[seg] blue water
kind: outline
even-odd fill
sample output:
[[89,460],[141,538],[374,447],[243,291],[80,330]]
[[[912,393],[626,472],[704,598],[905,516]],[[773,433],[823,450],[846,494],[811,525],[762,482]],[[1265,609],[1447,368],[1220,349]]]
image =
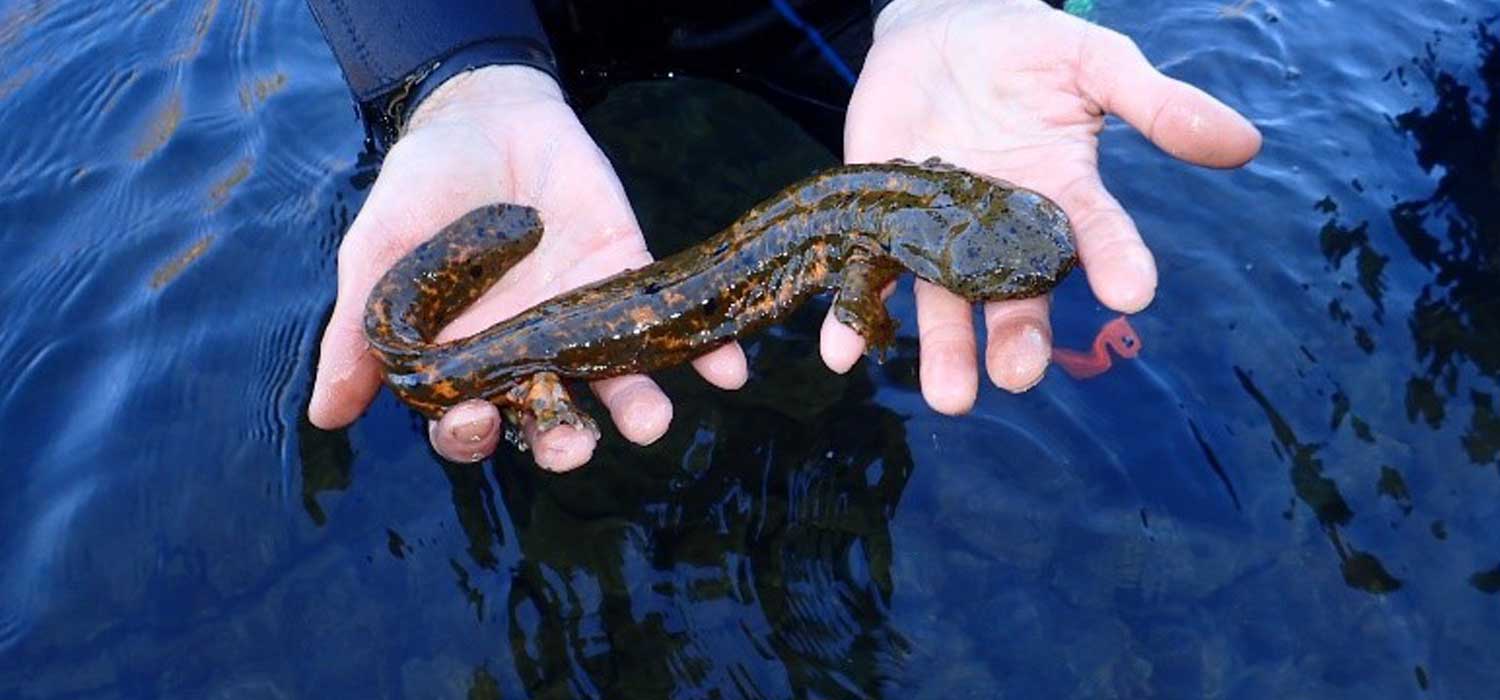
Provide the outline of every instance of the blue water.
[[[338,71],[301,1],[190,2],[9,1],[0,6],[0,369],[0,697],[943,697],[1481,698],[1500,689],[1500,275],[1500,2],[1345,3],[1097,4],[1092,18],[1134,36],[1157,65],[1218,95],[1262,128],[1266,148],[1251,166],[1228,174],[1175,165],[1118,122],[1104,136],[1104,179],[1134,215],[1160,261],[1158,302],[1134,319],[1145,353],[1086,383],[1056,373],[1022,397],[986,389],[972,415],[947,419],[925,409],[916,390],[911,289],[891,300],[907,334],[895,359],[836,377],[816,360],[817,307],[748,344],[754,379],[741,393],[718,393],[681,371],[661,378],[677,402],[675,427],[653,447],[634,448],[609,431],[588,469],[556,477],[507,450],[477,468],[442,463],[427,447],[420,419],[385,394],[350,430],[325,434],[304,422],[318,334],[334,297],[334,250],[375,172]],[[623,84],[584,116],[620,173],[656,251],[686,246],[786,183],[837,159],[756,98],[705,80]],[[1108,318],[1076,276],[1056,293],[1057,340],[1078,348]]]

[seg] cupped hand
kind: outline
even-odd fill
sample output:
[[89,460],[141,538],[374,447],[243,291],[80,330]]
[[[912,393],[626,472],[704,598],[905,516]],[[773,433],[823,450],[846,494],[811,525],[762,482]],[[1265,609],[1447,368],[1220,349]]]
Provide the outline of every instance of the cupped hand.
[[[325,429],[341,428],[359,418],[381,386],[378,361],[370,354],[363,330],[363,312],[371,288],[397,260],[452,220],[478,206],[501,201],[531,205],[539,210],[546,229],[538,248],[438,335],[439,342],[465,337],[567,290],[651,261],[637,222],[611,165],[587,134],[550,77],[529,67],[489,67],[456,76],[442,85],[415,110],[407,130],[389,152],[367,200],[350,227],[339,250],[337,300],[323,339],[309,411],[311,423]],[[593,382],[592,387],[622,435],[633,442],[646,445],[663,435],[673,414],[669,400],[649,377],[633,375]],[[449,460],[475,462],[494,452],[501,434],[499,410],[480,399],[455,406],[428,430],[433,449]],[[534,426],[523,426],[539,467],[565,471],[584,464],[592,454],[595,438],[586,431],[564,424],[538,435]],[[694,360],[696,369],[709,383],[735,389],[747,380],[746,359],[737,345],[730,344]]]
[[[1155,263],[1130,217],[1104,187],[1098,174],[1097,140],[1106,114],[1116,114],[1172,156],[1195,164],[1224,168],[1241,166],[1259,150],[1260,134],[1245,118],[1197,88],[1158,73],[1128,37],[1053,9],[1037,0],[894,0],[877,19],[874,40],[849,106],[845,131],[846,162],[880,162],[900,157],[918,162],[932,156],[1036,190],[1059,203],[1073,223],[1080,260],[1094,295],[1107,307],[1123,313],[1138,312],[1152,301],[1157,281]],[[952,293],[918,279],[915,287],[920,345],[920,383],[926,403],[942,413],[959,414],[972,407],[978,390],[977,347],[969,303]],[[986,369],[993,384],[1015,393],[1040,382],[1050,355],[1049,302],[1045,297],[984,304]],[[864,340],[829,314],[823,329],[820,348],[827,366],[846,372],[864,352]]]

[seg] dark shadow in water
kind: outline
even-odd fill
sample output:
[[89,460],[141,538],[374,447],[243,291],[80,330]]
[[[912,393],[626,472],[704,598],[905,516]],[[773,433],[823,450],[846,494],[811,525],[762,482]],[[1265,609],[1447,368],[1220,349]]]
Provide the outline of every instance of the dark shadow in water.
[[313,427],[304,414],[299,418],[298,441],[300,456],[302,501],[304,509],[315,524],[321,526],[327,523],[327,516],[317,499],[318,494],[327,491],[344,491],[351,485],[353,454],[346,430],[326,431]]
[[[1483,88],[1473,87],[1442,66],[1432,43],[1411,65],[1431,85],[1436,103],[1429,109],[1413,109],[1393,118],[1392,127],[1413,141],[1417,163],[1428,173],[1441,173],[1436,186],[1429,196],[1395,201],[1388,211],[1395,235],[1403,242],[1410,257],[1430,274],[1407,317],[1419,370],[1405,381],[1404,402],[1408,419],[1439,432],[1467,402],[1469,418],[1458,439],[1472,463],[1500,469],[1500,420],[1492,387],[1500,380],[1500,42],[1492,28],[1496,17],[1476,23],[1472,33],[1479,58],[1475,71]],[[1352,258],[1356,284],[1343,286],[1352,291],[1356,286],[1373,305],[1372,321],[1383,324],[1386,310],[1384,274],[1393,257],[1380,252],[1372,239],[1369,221],[1350,224],[1340,220],[1338,204],[1329,196],[1315,206],[1329,217],[1318,235],[1322,253],[1335,270]],[[1376,348],[1370,328],[1357,322],[1354,313],[1337,297],[1329,303],[1329,316],[1352,331],[1355,343],[1368,354]],[[1383,465],[1378,491],[1394,499],[1409,514],[1412,502],[1398,470]],[[1340,391],[1335,393],[1334,427],[1348,414],[1357,437],[1368,442],[1375,441],[1368,425],[1350,410],[1349,399]],[[1489,574],[1480,571],[1469,582],[1482,590]],[[1406,80],[1405,65],[1386,77]],[[1433,535],[1442,540],[1445,527],[1435,521]]]
[[[520,556],[503,601],[516,671],[532,695],[547,697],[698,697],[729,689],[751,697],[838,696],[879,697],[888,681],[900,675],[909,646],[886,620],[892,592],[890,521],[913,469],[902,418],[873,402],[875,386],[863,372],[845,378],[821,370],[813,339],[820,314],[801,313],[794,338],[767,336],[751,344],[757,382],[738,393],[721,395],[681,372],[665,380],[679,408],[679,424],[659,443],[643,450],[608,432],[587,471],[558,477],[525,467],[526,456],[506,451],[493,466],[503,512],[513,520]],[[464,523],[496,518],[486,485],[455,481],[455,500]],[[470,530],[471,552],[482,549],[491,535]],[[476,674],[474,693],[482,695],[483,679]],[[488,524],[497,536],[503,525],[497,518]]]
[[466,696],[467,700],[502,700],[503,696],[499,681],[484,667],[482,666],[474,670]]
[[[1468,399],[1471,423],[1460,439],[1473,463],[1500,465],[1500,422],[1491,392],[1474,388],[1463,378],[1466,366],[1492,381],[1500,380],[1500,167],[1500,90],[1488,89],[1483,95],[1442,68],[1431,45],[1428,52],[1414,60],[1415,70],[1431,84],[1437,101],[1430,110],[1413,109],[1394,118],[1393,127],[1413,140],[1418,163],[1428,172],[1442,173],[1430,196],[1396,202],[1389,211],[1393,228],[1413,259],[1431,273],[1410,314],[1408,323],[1421,371],[1408,379],[1404,393],[1408,418],[1439,430],[1448,419],[1453,401]],[[1338,221],[1338,205],[1329,197],[1319,202],[1316,209],[1330,216],[1319,235],[1323,255],[1337,269],[1352,255],[1358,287],[1374,306],[1373,321],[1383,323],[1385,308],[1383,273],[1391,259],[1373,246],[1368,221],[1352,225]],[[1476,72],[1485,86],[1500,86],[1500,43],[1484,22],[1473,30],[1480,57]],[[1331,318],[1352,329],[1357,344],[1368,353],[1375,349],[1369,329],[1355,322],[1353,313],[1337,298],[1329,304]]]
[[[1390,574],[1376,557],[1345,543],[1338,529],[1351,521],[1354,513],[1338,489],[1336,482],[1323,475],[1323,464],[1317,453],[1321,445],[1299,441],[1291,426],[1243,369],[1236,367],[1234,371],[1242,387],[1263,410],[1271,424],[1279,449],[1278,456],[1291,461],[1291,481],[1297,498],[1312,509],[1340,560],[1343,578],[1350,587],[1381,595],[1401,588],[1401,581]],[[1293,510],[1289,505],[1284,517],[1291,518]]]
[[[1417,61],[1420,71],[1432,84],[1438,101],[1431,111],[1412,110],[1397,117],[1396,127],[1416,140],[1418,161],[1425,170],[1443,173],[1431,197],[1398,203],[1390,212],[1397,231],[1415,259],[1435,273],[1415,303],[1410,328],[1424,371],[1408,380],[1406,402],[1409,419],[1421,418],[1435,430],[1443,424],[1447,402],[1469,398],[1471,421],[1460,439],[1472,463],[1494,465],[1500,475],[1500,422],[1492,393],[1462,383],[1460,369],[1465,363],[1494,383],[1500,380],[1500,41],[1487,25],[1496,22],[1493,17],[1474,29],[1481,58],[1477,72],[1486,90],[1482,99],[1452,74],[1440,70],[1431,52]],[[1500,590],[1500,568],[1475,573],[1468,581],[1478,590],[1492,594]]]
[[[452,488],[452,500],[459,524],[470,543],[468,554],[475,565],[487,570],[494,570],[498,562],[496,547],[504,544],[503,530],[500,526],[503,521],[497,509],[494,490],[482,471],[469,464],[456,464],[439,459],[442,469]],[[466,576],[455,561],[453,565],[463,580]],[[460,588],[465,587],[461,579]]]
[[1500,593],[1500,564],[1492,569],[1475,573],[1469,580],[1472,586],[1484,593],[1489,594],[1493,594]]
[[1427,199],[1399,202],[1390,213],[1396,229],[1415,259],[1434,273],[1416,301],[1410,326],[1424,372],[1409,379],[1407,386],[1407,414],[1437,429],[1446,417],[1445,403],[1466,396],[1472,405],[1471,422],[1462,439],[1470,458],[1477,463],[1500,465],[1500,426],[1490,393],[1461,387],[1460,368],[1466,363],[1491,380],[1500,379],[1500,169],[1500,89],[1500,42],[1482,23],[1475,31],[1481,59],[1477,72],[1489,89],[1481,100],[1473,89],[1439,67],[1431,52],[1417,61],[1418,70],[1432,83],[1438,103],[1429,111],[1412,110],[1395,118],[1396,127],[1416,141],[1418,161],[1425,170],[1443,172],[1435,191]]

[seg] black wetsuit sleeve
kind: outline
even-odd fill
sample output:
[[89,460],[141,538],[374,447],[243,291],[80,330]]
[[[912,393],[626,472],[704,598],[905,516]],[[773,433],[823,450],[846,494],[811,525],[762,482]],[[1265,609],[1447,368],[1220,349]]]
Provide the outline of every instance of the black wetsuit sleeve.
[[487,65],[517,64],[535,67],[557,78],[556,62],[532,0],[306,0],[348,83],[371,135],[383,145],[388,145],[401,129],[412,107],[450,76]]

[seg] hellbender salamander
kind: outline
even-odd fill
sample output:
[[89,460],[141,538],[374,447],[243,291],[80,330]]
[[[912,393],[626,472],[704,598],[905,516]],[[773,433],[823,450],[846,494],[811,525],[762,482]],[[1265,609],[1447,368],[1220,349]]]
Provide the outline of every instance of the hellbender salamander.
[[906,161],[833,167],[796,183],[748,211],[720,233],[678,254],[559,295],[468,338],[440,344],[431,341],[439,331],[536,246],[544,232],[538,211],[516,204],[495,204],[472,210],[400,260],[373,288],[366,309],[365,329],[374,354],[383,362],[386,382],[400,399],[434,420],[460,401],[479,397],[497,404],[506,415],[510,439],[525,447],[514,427],[529,414],[542,430],[564,422],[597,431],[591,419],[572,405],[560,379],[588,380],[651,371],[683,363],[733,339],[747,336],[785,317],[810,296],[832,289],[834,314],[880,351],[893,343],[895,325],[884,308],[879,291],[905,270],[973,301],[1034,297],[1053,289],[1077,263],[1068,217],[1051,201],[1032,191],[932,159],[919,164]]

